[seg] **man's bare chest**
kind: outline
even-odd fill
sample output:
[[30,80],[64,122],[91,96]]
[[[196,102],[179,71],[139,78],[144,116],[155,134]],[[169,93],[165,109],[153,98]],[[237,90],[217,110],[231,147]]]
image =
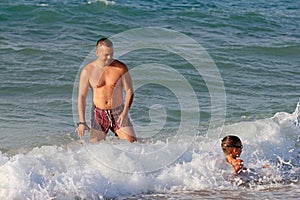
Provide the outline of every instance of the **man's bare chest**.
[[119,70],[111,68],[104,68],[106,69],[96,71],[93,73],[90,79],[90,83],[91,87],[95,88],[106,87],[106,86],[111,87],[115,87],[121,84],[121,81],[122,75],[119,71]]

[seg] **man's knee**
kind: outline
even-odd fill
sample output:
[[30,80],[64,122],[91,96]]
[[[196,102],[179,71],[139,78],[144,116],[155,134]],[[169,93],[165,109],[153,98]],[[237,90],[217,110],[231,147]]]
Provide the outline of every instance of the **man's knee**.
[[101,141],[96,138],[90,138],[90,142],[93,143],[100,142],[98,141]]
[[128,134],[127,139],[130,143],[136,142],[134,141],[137,141],[136,137],[131,135],[129,135]]

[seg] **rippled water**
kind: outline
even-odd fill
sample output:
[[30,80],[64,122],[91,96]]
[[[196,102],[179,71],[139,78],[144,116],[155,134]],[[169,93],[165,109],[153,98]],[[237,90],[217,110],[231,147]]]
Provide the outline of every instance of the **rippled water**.
[[[0,1],[0,71],[0,151],[0,171],[1,175],[0,196],[15,198],[45,199],[52,197],[81,198],[90,197],[95,199],[105,197],[157,199],[172,198],[209,198],[208,193],[215,199],[233,196],[247,199],[294,198],[293,194],[299,193],[299,116],[296,105],[299,100],[300,68],[299,2],[293,1],[235,1],[190,1],[186,2],[162,1],[86,1],[82,0],[44,1]],[[77,78],[81,67],[94,58],[94,47],[97,39],[104,36],[114,38],[117,57],[128,65],[131,71],[135,89],[135,97],[130,115],[142,142],[133,145],[118,141],[111,133],[106,141],[95,145],[87,144],[88,134],[83,145],[78,142],[74,130],[77,119],[75,107]],[[271,163],[272,168],[264,174],[275,174],[266,185],[243,189],[219,177],[221,172],[213,167],[215,157],[222,157],[218,143],[222,136],[230,133],[239,135],[245,143],[244,158],[248,165],[257,168],[265,162]],[[123,167],[132,172],[140,172],[134,176],[126,176],[121,180],[119,171],[105,169],[106,163],[114,163],[115,159],[127,164]],[[164,164],[162,171],[148,174],[139,173],[152,167],[151,162]],[[97,158],[106,157],[99,150],[110,156],[102,164],[89,158],[91,152]],[[128,41],[135,42],[144,48],[129,49]],[[227,97],[218,103],[213,99],[223,99],[222,83]],[[222,130],[219,126],[219,118],[224,118],[225,125]],[[194,44],[201,45],[202,49],[193,53]],[[286,183],[276,182],[278,177],[286,179]],[[132,30],[144,30],[133,34],[125,34]],[[149,161],[136,155],[149,155]],[[198,72],[195,63],[204,71]],[[214,64],[217,70],[209,71]],[[79,172],[78,164],[85,169]],[[132,156],[130,149],[137,152]],[[201,57],[206,52],[208,57]]]

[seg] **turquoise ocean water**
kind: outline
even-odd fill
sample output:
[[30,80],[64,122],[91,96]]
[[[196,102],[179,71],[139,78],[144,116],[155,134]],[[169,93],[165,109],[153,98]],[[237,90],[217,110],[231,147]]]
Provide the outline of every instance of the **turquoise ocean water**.
[[[0,199],[198,199],[291,199],[299,197],[300,191],[300,124],[300,25],[300,4],[296,1],[276,0],[268,2],[257,0],[251,1],[150,1],[60,0],[50,1],[2,0],[0,4],[0,133]],[[101,37],[110,37],[115,44],[115,57],[126,63],[131,71],[135,92],[135,97],[130,114],[140,141],[133,144],[121,141],[109,133],[106,141],[95,144],[88,143],[88,132],[83,140],[78,140],[74,131],[77,120],[76,95],[79,71],[84,65],[95,58],[94,51],[95,43]],[[258,171],[255,177],[230,179],[230,171],[219,168],[218,162],[223,156],[220,147],[220,139],[227,134],[236,134],[243,140],[244,150],[242,157],[246,165]],[[260,169],[266,163],[271,164],[269,169]]]

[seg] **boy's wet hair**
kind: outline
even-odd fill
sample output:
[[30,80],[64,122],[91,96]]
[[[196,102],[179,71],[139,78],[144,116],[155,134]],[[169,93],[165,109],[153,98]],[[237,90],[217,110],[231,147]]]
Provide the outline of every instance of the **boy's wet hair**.
[[239,137],[234,135],[229,135],[225,136],[222,140],[221,145],[223,152],[227,155],[231,153],[232,153],[232,149],[235,147],[236,148],[242,148],[242,143]]

